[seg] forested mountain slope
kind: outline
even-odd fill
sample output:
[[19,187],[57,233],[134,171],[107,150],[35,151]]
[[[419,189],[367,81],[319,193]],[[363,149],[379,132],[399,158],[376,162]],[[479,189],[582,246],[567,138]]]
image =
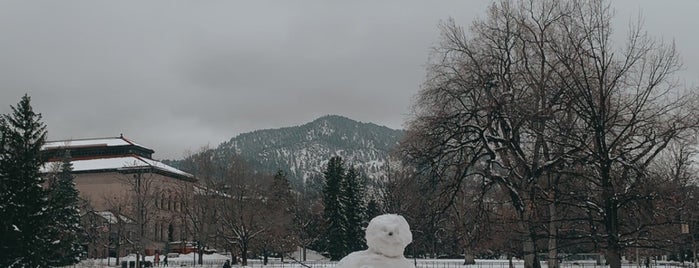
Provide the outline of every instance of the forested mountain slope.
[[[341,156],[344,160],[370,179],[377,179],[387,160],[390,152],[398,143],[405,133],[401,130],[396,130],[374,124],[355,121],[345,117],[334,115],[324,116],[304,125],[274,129],[259,130],[239,135],[213,149],[218,159],[225,159],[233,154],[238,155],[249,162],[252,166],[258,170],[271,173],[280,169],[287,172],[289,180],[295,185],[313,176],[322,176],[322,171],[331,156]],[[187,159],[170,163],[186,170],[186,165],[182,165]]]

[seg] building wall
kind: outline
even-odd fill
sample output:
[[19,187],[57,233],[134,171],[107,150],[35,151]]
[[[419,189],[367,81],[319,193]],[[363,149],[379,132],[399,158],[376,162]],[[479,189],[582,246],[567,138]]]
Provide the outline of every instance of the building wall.
[[[92,207],[96,211],[110,211],[114,213],[120,212],[132,220],[138,221],[136,206],[140,197],[145,213],[144,237],[146,238],[146,252],[152,254],[157,250],[161,251],[165,249],[170,231],[173,241],[188,240],[184,223],[184,210],[180,192],[187,191],[192,192],[193,182],[170,177],[155,173],[138,173],[126,174],[118,172],[100,172],[98,173],[87,173],[75,174],[75,184],[81,195]],[[135,185],[139,182],[142,187],[139,195]],[[122,254],[129,252],[126,245],[125,250]],[[137,231],[130,235],[139,236]]]

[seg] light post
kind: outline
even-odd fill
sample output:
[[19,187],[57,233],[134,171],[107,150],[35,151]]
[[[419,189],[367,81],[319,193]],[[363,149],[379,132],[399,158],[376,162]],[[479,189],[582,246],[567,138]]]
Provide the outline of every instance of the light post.
[[[687,235],[688,238],[690,243],[692,255],[693,267],[697,268],[697,258],[696,260],[697,255],[695,242],[694,235],[692,232],[693,231],[692,229],[694,228],[690,228],[690,224],[686,223],[682,223],[681,226],[681,232],[683,235]],[[690,217],[690,222],[692,221],[692,217]]]

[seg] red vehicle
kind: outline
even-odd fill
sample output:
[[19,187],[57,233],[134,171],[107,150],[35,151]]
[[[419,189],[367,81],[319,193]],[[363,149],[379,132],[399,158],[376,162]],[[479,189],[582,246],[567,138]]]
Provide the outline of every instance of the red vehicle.
[[[186,254],[190,253],[197,252],[197,247],[195,242],[189,241],[176,241],[174,242],[170,242],[170,248],[169,252],[172,253]],[[203,250],[205,254],[211,254],[216,252],[216,250],[211,248],[206,247]]]
[[189,253],[196,252],[196,246],[194,242],[186,241],[176,241],[174,242],[170,242],[170,250],[168,250],[172,253],[187,254]]

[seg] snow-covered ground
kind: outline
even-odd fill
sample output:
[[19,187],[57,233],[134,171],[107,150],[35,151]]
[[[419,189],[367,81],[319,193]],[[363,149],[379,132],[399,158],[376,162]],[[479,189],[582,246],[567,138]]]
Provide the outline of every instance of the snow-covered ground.
[[[248,267],[271,268],[330,268],[335,267],[336,262],[332,262],[318,253],[309,249],[306,253],[306,257],[307,261],[301,263],[295,260],[300,259],[301,253],[300,248],[281,262],[281,260],[276,258],[270,258],[268,265],[264,266],[261,259],[248,259]],[[507,260],[501,259],[497,260],[485,259],[477,259],[475,265],[463,265],[463,259],[410,259],[416,263],[416,268],[509,268],[509,264]],[[203,258],[203,265],[193,265],[198,255],[192,253],[188,254],[181,254],[177,257],[172,257],[168,259],[168,267],[193,268],[221,268],[223,264],[226,260],[230,259],[230,255],[220,254],[216,253],[212,254],[205,254]],[[116,263],[115,257],[109,260],[105,259],[89,259],[70,267],[77,268],[91,268],[114,267],[120,268],[122,266]],[[561,263],[560,268],[607,268],[610,266],[599,265],[593,260],[583,260],[579,261],[568,261]],[[692,267],[692,263],[687,263],[681,264],[676,262],[659,261],[651,263],[651,268],[663,268],[684,267],[688,268]],[[626,262],[621,266],[624,268],[646,268],[633,263]],[[524,268],[523,260],[513,260],[515,268]],[[135,261],[135,255],[130,255],[125,257],[120,258],[120,261]],[[153,261],[153,256],[146,256],[146,261]],[[542,262],[542,268],[548,268],[547,262]],[[161,255],[159,267],[164,267]],[[241,266],[232,265],[234,267],[241,268]]]
[[[445,259],[416,259],[417,268],[509,268],[507,260],[476,260],[476,265],[463,265],[463,260]],[[248,267],[273,268],[331,268],[335,266],[335,262],[324,260],[309,261],[301,263],[297,263],[287,258],[283,264],[279,259],[270,259],[270,263],[265,266],[259,259],[249,260]],[[204,255],[204,266],[192,265],[194,256],[190,253],[179,257],[169,259],[168,267],[193,268],[211,268],[215,267],[220,268],[228,256],[218,254]],[[74,266],[69,267],[82,268],[109,267],[122,267],[115,264],[115,259],[111,258],[109,266],[106,259],[100,259],[86,260]],[[563,262],[560,268],[604,268],[610,266],[598,265],[593,261],[577,261],[575,262]],[[682,264],[673,262],[657,262],[650,267],[655,268],[691,267],[691,263],[686,263]],[[633,263],[625,263],[621,266],[625,268],[642,268]],[[523,261],[518,260],[514,262],[516,268],[523,268]],[[546,262],[542,262],[542,268],[548,268]],[[130,259],[126,259],[122,258],[122,260],[134,260],[132,256]],[[152,261],[152,256],[145,259]],[[162,261],[160,267],[163,267]]]

